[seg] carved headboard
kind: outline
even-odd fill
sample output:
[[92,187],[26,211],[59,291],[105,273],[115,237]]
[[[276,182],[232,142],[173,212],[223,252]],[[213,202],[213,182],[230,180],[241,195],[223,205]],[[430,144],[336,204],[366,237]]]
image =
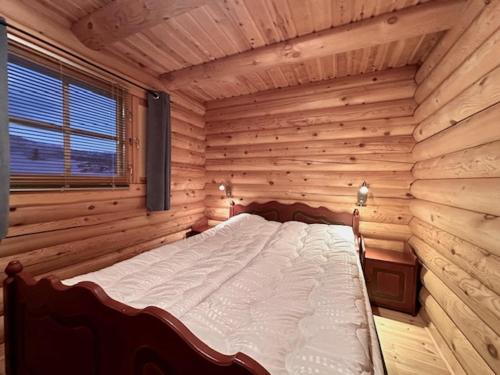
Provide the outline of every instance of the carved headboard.
[[271,221],[275,221],[283,223],[289,221],[297,221],[309,224],[333,224],[351,226],[355,235],[359,237],[359,212],[356,208],[352,214],[334,212],[324,207],[315,208],[302,203],[285,204],[275,201],[263,203],[259,203],[253,202],[247,205],[241,205],[235,204],[230,207],[230,217],[243,213],[248,213],[257,215]]

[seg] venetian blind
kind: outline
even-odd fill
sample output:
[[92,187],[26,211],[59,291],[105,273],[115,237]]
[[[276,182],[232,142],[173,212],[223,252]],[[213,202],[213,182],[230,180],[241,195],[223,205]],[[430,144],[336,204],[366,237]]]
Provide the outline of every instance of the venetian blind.
[[128,184],[127,129],[128,101],[127,92],[117,84],[93,76],[57,60],[15,45],[10,45],[8,59],[8,103],[10,150],[11,188],[62,188],[123,186]]

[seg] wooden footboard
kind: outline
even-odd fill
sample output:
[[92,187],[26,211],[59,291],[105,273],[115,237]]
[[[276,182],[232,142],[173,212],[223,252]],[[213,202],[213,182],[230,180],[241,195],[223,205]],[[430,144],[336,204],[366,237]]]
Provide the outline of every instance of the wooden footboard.
[[149,307],[142,310],[136,309],[111,299],[96,283],[83,282],[71,287],[65,286],[56,277],[49,277],[36,281],[24,271],[21,263],[14,261],[6,268],[7,278],[4,283],[6,375],[95,375],[235,374],[269,374],[266,370],[254,360],[242,353],[230,356],[221,354],[210,348],[191,333],[184,324],[167,312],[155,307]]

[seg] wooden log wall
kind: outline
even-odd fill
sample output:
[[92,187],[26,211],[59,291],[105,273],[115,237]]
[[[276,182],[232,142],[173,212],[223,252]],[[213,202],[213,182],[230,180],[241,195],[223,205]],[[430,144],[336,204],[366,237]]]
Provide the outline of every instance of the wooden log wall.
[[[129,124],[131,181],[130,188],[123,190],[110,190],[16,193],[11,195],[10,227],[8,237],[0,242],[0,267],[1,271],[10,259],[20,259],[28,269],[37,276],[53,274],[63,279],[102,268],[148,250],[183,238],[186,232],[194,222],[204,217],[205,150],[204,105],[189,97],[176,93],[171,93],[172,108],[172,157],[173,161],[172,196],[172,208],[169,212],[148,214],[145,208],[145,169],[146,105],[144,91],[130,85],[131,101],[131,120]],[[0,7],[0,13],[9,23],[38,37],[27,41],[38,47],[43,39],[50,44],[42,43],[40,47],[63,57],[66,61],[81,64],[87,69],[93,70],[97,64],[120,77],[124,77],[143,86],[160,89],[165,86],[142,66],[129,64],[109,51],[93,51],[80,44],[69,28],[59,24],[45,14],[18,2],[10,2],[8,6]],[[3,294],[0,290],[0,343],[3,342]],[[3,343],[0,347],[0,375],[3,370]],[[83,63],[76,56],[93,63],[90,65]],[[22,40],[27,39],[26,35],[19,33]]]
[[[165,212],[147,213],[145,206],[145,170],[146,102],[143,98],[131,96],[131,120],[129,126],[130,148],[131,184],[128,189],[104,190],[25,192],[12,193],[10,203],[9,229],[7,237],[0,242],[0,270],[4,269],[10,260],[20,260],[28,270],[37,276],[53,274],[63,279],[102,268],[164,244],[182,239],[192,224],[204,217],[205,155],[204,106],[188,98],[174,93],[172,97],[172,190],[171,195],[172,209]],[[3,332],[0,328],[0,341],[3,341]],[[3,308],[0,296],[0,314]]]
[[410,211],[414,217],[410,223],[412,235],[409,241],[424,265],[421,277],[423,287],[419,298],[430,321],[431,331],[444,348],[443,353],[448,353],[450,364],[456,374],[500,374],[500,139],[500,62],[498,58],[500,51],[500,0],[490,2],[469,1],[469,8],[455,28],[446,35],[431,53],[416,75],[417,87],[415,98],[418,104],[414,117],[419,123],[413,135],[418,142],[412,152],[416,163],[412,171],[416,180],[411,186],[411,193],[416,199],[411,202]]
[[226,219],[229,211],[229,202],[216,186],[223,181],[232,183],[233,198],[236,203],[276,200],[286,203],[301,201],[313,206],[326,206],[330,209],[351,212],[356,208],[357,190],[364,180],[370,185],[370,193],[367,207],[361,207],[361,230],[369,245],[401,251],[410,234],[408,224],[411,218],[409,209],[412,160],[411,151],[415,143],[412,136],[415,126],[414,118],[415,67],[397,69],[259,93],[206,103],[207,138],[206,161],[207,178],[206,197],[207,215],[213,224]]

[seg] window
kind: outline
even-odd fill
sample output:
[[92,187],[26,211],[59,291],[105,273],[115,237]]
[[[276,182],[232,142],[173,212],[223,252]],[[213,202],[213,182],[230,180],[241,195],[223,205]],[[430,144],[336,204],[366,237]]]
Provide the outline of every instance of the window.
[[127,94],[123,89],[114,84],[97,79],[62,63],[12,45],[9,50],[8,77],[9,125],[11,155],[11,188],[43,188],[100,187],[123,186],[128,184],[128,165],[126,140]]

